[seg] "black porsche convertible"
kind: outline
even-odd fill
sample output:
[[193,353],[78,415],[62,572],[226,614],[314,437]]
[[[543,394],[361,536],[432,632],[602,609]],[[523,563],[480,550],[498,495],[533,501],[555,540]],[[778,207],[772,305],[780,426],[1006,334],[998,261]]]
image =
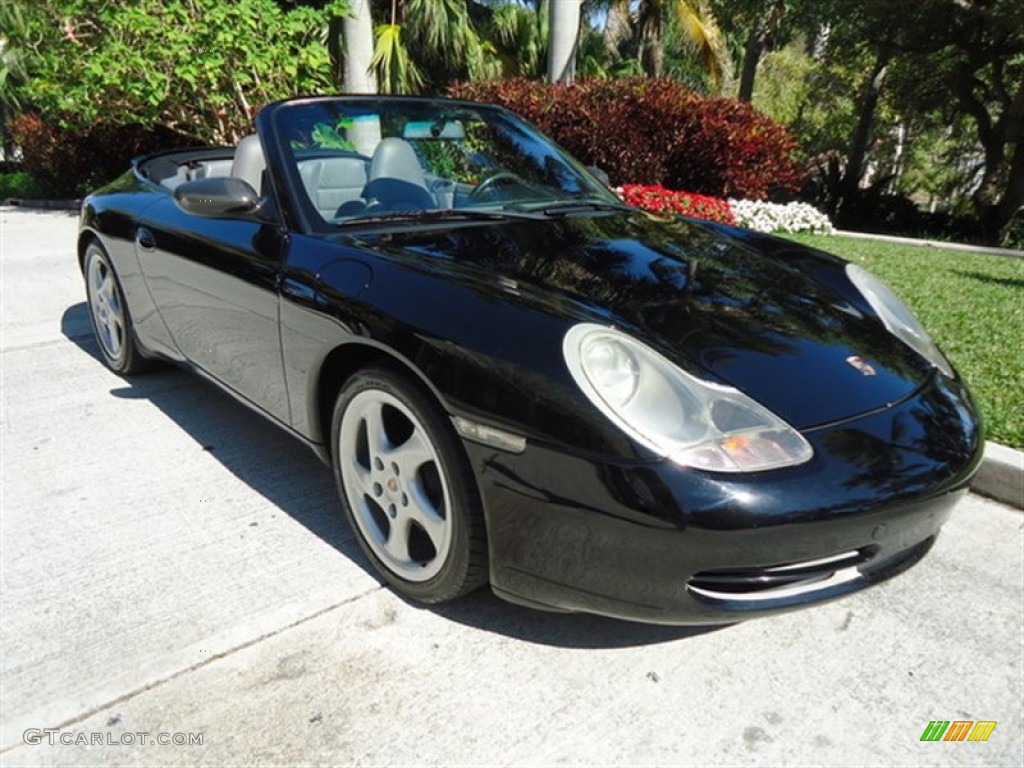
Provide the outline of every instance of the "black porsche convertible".
[[726,623],[835,598],[900,573],[926,554],[978,466],[982,448],[979,421],[966,386],[920,324],[887,287],[858,265],[763,234],[686,218],[657,216],[623,205],[598,177],[521,119],[499,107],[459,101],[368,96],[293,99],[268,105],[238,147],[193,149],[138,157],[128,173],[83,201],[78,246],[93,327],[103,360],[120,375],[136,374],[160,360],[176,362],[206,377],[304,442],[333,467],[344,512],[373,567],[401,595],[430,604],[450,600],[489,583],[495,594],[522,605],[667,623]]

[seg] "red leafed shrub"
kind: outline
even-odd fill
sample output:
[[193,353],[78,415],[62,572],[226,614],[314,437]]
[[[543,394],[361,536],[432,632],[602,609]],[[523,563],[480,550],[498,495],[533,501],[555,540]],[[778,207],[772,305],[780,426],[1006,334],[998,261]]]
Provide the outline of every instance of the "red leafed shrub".
[[164,129],[148,129],[132,125],[97,124],[86,129],[66,127],[31,113],[16,117],[11,124],[11,133],[22,152],[24,168],[40,186],[44,194],[57,197],[76,197],[114,179],[129,168],[130,160],[136,155],[196,143]]
[[24,168],[37,182],[45,194],[70,197],[76,194],[76,185],[89,171],[91,163],[88,157],[82,152],[78,142],[65,131],[60,130],[34,113],[17,116],[11,123],[11,131],[15,141],[22,151]]
[[737,224],[729,204],[725,200],[693,193],[670,190],[660,186],[624,185],[622,189],[623,200],[630,205],[654,212],[676,213],[695,218],[733,225]]
[[763,199],[773,190],[795,190],[798,174],[792,155],[794,141],[783,127],[738,100],[704,97],[671,80],[643,78],[579,80],[569,86],[522,79],[454,84],[448,91],[450,96],[497,103],[526,118],[584,162],[605,169],[614,185],[637,179],[675,189],[693,189],[712,196]]

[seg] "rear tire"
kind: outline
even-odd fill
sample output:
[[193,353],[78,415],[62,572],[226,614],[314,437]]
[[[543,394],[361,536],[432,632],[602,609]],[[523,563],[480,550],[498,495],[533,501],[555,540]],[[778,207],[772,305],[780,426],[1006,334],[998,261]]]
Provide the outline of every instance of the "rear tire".
[[487,583],[487,548],[479,495],[462,447],[442,409],[410,377],[391,368],[377,367],[358,372],[347,382],[337,397],[332,420],[332,462],[343,508],[365,554],[385,581],[403,596],[425,603],[440,603],[460,597]]
[[92,241],[86,248],[84,260],[84,273],[91,325],[104,363],[117,374],[128,375],[141,372],[151,367],[151,363],[141,353],[136,342],[131,318],[118,277],[105,250],[98,242]]

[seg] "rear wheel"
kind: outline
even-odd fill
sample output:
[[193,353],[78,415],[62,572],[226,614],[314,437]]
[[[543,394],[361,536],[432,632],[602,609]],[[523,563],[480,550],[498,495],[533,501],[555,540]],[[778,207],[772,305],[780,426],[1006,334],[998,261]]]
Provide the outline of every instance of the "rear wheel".
[[372,368],[352,376],[337,398],[332,421],[333,466],[345,510],[363,550],[383,578],[401,594],[424,603],[438,603],[461,596],[484,584],[487,578],[486,545],[478,492],[461,447],[441,409],[409,377],[388,368]]
[[107,254],[100,244],[94,241],[87,246],[84,261],[84,271],[89,308],[90,322],[104,362],[112,370],[120,374],[137,373],[149,367],[149,361],[142,356],[135,341],[131,319],[119,281]]

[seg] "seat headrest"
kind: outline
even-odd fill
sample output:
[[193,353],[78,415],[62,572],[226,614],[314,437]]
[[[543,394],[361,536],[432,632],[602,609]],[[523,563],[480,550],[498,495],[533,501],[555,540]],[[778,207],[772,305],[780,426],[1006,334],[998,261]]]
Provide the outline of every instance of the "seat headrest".
[[400,138],[392,137],[382,139],[377,146],[371,160],[369,178],[372,180],[380,178],[395,179],[426,188],[426,181],[423,169],[412,146],[406,141]]
[[255,133],[244,138],[237,144],[229,176],[242,179],[250,184],[257,193],[263,195],[262,179],[266,164],[259,138]]

